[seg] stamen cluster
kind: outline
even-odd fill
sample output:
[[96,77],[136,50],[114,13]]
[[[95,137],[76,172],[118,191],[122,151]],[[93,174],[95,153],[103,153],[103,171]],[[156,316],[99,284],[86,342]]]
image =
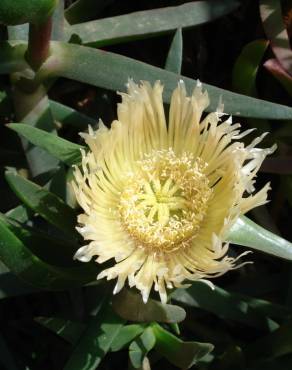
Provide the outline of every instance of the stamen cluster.
[[194,238],[207,209],[207,203],[213,191],[209,186],[209,182],[203,171],[206,166],[200,158],[194,159],[193,153],[184,153],[178,158],[171,148],[167,150],[153,151],[142,160],[137,163],[138,172],[128,174],[125,188],[121,195],[119,209],[122,222],[127,231],[137,243],[137,247],[144,248],[146,253],[160,252],[161,253],[173,251],[188,246]]

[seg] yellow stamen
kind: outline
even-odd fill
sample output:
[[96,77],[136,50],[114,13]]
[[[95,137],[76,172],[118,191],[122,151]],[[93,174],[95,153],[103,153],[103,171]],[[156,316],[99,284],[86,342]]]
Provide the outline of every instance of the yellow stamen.
[[145,251],[149,253],[153,251],[162,252],[175,250],[186,247],[188,241],[194,238],[207,209],[207,203],[212,194],[208,179],[202,172],[206,165],[198,158],[194,159],[192,153],[184,153],[178,158],[172,148],[167,150],[153,151],[142,160],[137,163],[138,173],[128,175],[125,188],[121,195],[119,209],[122,224],[131,237],[136,240],[137,245],[144,247]]

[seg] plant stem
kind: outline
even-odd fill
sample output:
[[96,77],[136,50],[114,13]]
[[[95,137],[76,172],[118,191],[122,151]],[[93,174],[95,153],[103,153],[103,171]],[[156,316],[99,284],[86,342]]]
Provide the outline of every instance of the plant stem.
[[44,23],[38,24],[29,24],[29,32],[28,47],[26,55],[26,58],[28,62],[34,70],[37,70],[47,58],[49,55],[50,44],[50,40],[52,29],[52,17],[49,17]]
[[[29,29],[28,46],[25,57],[32,70],[22,74],[14,73],[11,75],[11,79],[13,87],[13,96],[16,118],[18,122],[24,122],[33,126],[39,127],[47,131],[51,132],[55,130],[54,121],[49,106],[46,88],[40,81],[35,78],[35,74],[50,55],[50,42],[52,27],[52,17],[49,17],[45,22],[37,24],[30,24]],[[37,147],[33,148],[26,140],[22,139],[22,143],[32,177],[41,175],[42,173],[49,172],[57,167],[58,162],[54,157],[50,156],[41,149]]]

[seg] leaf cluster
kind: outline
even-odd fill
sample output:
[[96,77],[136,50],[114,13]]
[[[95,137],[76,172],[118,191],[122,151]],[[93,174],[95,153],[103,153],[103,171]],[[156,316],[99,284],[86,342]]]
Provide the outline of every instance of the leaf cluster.
[[[0,117],[3,122],[0,155],[2,167],[0,177],[2,191],[0,221],[0,309],[3,320],[3,330],[0,335],[0,367],[9,370],[62,369],[69,370],[120,369],[174,369],[225,370],[292,369],[291,335],[292,297],[292,244],[280,235],[291,236],[289,213],[292,203],[291,128],[292,112],[291,103],[291,3],[267,0],[258,1],[216,0],[190,1],[184,4],[174,0],[168,7],[160,0],[161,8],[143,10],[133,6],[127,14],[117,15],[123,6],[114,0],[40,1],[19,1],[1,1],[0,8],[0,23],[8,25],[0,29]],[[167,108],[172,91],[181,78],[190,93],[198,81],[193,76],[200,78],[211,99],[210,111],[215,110],[219,102],[223,100],[226,113],[239,117],[243,124],[261,131],[272,131],[267,143],[276,141],[280,151],[266,161],[259,180],[272,176],[275,187],[272,204],[238,220],[228,236],[232,253],[237,256],[244,246],[255,250],[255,264],[231,273],[231,278],[221,278],[213,290],[205,284],[196,282],[188,289],[177,289],[172,293],[169,304],[163,305],[153,296],[146,305],[135,291],[125,289],[115,297],[111,296],[112,284],[96,283],[99,267],[96,263],[81,264],[71,258],[83,242],[76,231],[78,209],[70,184],[72,177],[72,166],[81,164],[81,150],[86,150],[78,136],[78,131],[85,131],[89,125],[96,129],[99,117],[112,121],[116,98],[112,91],[125,91],[128,79],[153,81],[161,80],[164,85],[164,101]],[[217,39],[214,30],[222,29],[225,23],[237,29],[231,22],[252,16],[256,19],[253,26],[264,30],[259,37],[254,29],[241,43],[235,39],[237,53],[230,68],[229,84],[218,79],[227,61],[221,56],[228,39]],[[210,78],[202,69],[214,62],[218,43],[222,62],[216,60],[216,78]],[[133,48],[142,49],[151,50],[147,62],[136,57]],[[155,53],[163,55],[163,62],[155,63]],[[163,51],[153,50],[156,41]],[[190,58],[192,73],[186,69]]]

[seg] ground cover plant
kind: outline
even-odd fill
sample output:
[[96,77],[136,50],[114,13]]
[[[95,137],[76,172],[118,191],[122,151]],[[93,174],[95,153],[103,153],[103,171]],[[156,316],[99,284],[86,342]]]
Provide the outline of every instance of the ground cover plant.
[[0,367],[7,370],[172,369],[227,370],[292,369],[292,282],[291,205],[292,197],[291,122],[292,64],[291,39],[292,5],[289,0],[156,1],[34,0],[1,0],[0,5],[0,78],[1,160],[0,271]]

